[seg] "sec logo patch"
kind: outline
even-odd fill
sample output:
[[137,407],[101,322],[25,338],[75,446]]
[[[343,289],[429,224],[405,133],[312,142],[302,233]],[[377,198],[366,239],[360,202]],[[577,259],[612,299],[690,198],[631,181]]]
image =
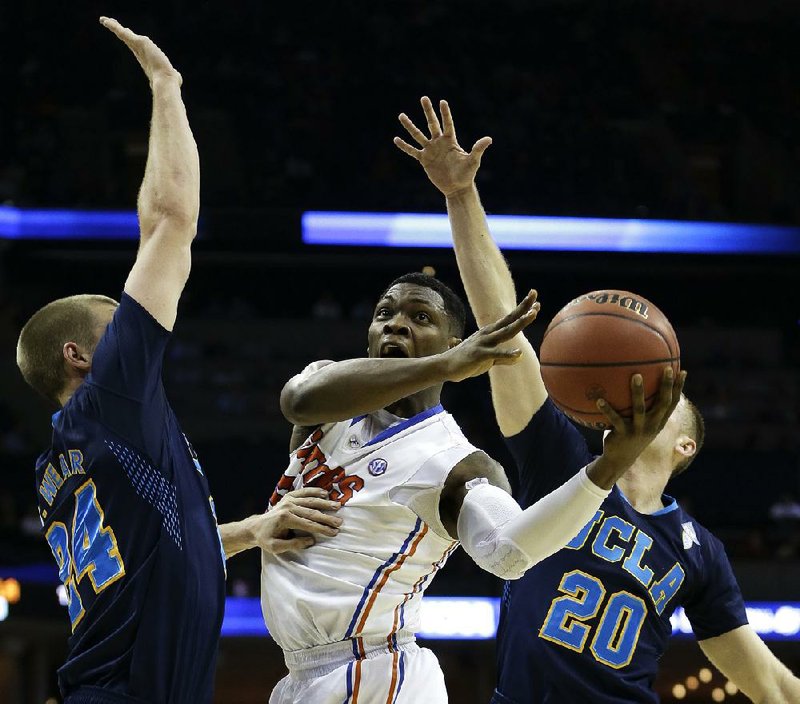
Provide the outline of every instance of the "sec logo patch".
[[373,476],[379,476],[385,473],[388,467],[387,461],[381,458],[376,458],[369,462],[368,469],[369,473]]

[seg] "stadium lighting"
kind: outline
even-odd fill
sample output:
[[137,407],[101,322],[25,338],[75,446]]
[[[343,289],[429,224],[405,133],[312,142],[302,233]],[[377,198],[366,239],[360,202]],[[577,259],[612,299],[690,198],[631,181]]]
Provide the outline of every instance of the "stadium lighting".
[[[452,597],[425,597],[422,602],[420,638],[457,640],[488,639],[494,638],[500,609],[499,599],[491,597]],[[800,640],[800,603],[762,602],[749,602],[747,606],[748,619],[755,630],[766,640]],[[226,611],[222,629],[222,636],[267,636],[268,632],[264,624],[259,599],[252,597],[228,597],[226,604]],[[684,637],[692,634],[691,627],[683,609],[677,609],[671,618],[673,636]]]
[[[501,249],[646,253],[757,254],[800,253],[800,228],[769,225],[713,222],[502,215],[488,215],[488,221],[493,237]],[[305,244],[322,245],[386,247],[452,247],[452,242],[447,216],[443,214],[306,211],[302,217],[302,239]]]

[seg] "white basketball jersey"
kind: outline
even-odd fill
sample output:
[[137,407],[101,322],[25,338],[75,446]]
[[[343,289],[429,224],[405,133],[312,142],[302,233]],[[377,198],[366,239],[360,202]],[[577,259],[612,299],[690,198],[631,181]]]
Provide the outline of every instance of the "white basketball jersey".
[[439,405],[406,420],[382,411],[351,420],[321,426],[291,455],[290,463],[270,501],[272,506],[289,490],[313,485],[330,490],[330,498],[344,504],[338,514],[344,520],[336,537],[317,537],[315,546],[278,555],[262,554],[262,611],[271,635],[286,652],[354,639],[356,643],[389,644],[418,631],[421,594],[458,544],[449,537],[438,518],[438,499],[449,472],[460,460],[477,450],[466,439],[454,419]]

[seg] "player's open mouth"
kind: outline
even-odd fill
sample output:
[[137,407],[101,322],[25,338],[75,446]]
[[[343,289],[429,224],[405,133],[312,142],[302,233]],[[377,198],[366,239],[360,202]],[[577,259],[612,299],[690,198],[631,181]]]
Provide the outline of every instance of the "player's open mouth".
[[385,358],[408,358],[408,353],[405,348],[397,344],[386,342],[380,348],[380,357]]

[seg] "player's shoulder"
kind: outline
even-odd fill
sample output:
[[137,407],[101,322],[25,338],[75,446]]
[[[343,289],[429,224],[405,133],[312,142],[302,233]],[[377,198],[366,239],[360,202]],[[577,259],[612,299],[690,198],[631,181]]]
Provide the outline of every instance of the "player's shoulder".
[[706,553],[711,556],[716,556],[724,552],[724,543],[713,532],[706,527],[696,518],[676,502],[677,508],[675,512],[675,517],[680,525],[684,546],[687,550],[692,546],[696,546],[700,548],[702,552]]
[[467,439],[462,428],[453,415],[444,408],[441,412],[433,416],[435,423],[439,425],[440,428],[454,439],[454,440],[467,442]]
[[434,436],[440,448],[445,451],[445,455],[454,452],[465,458],[471,458],[469,461],[483,465],[493,465],[497,464],[491,457],[469,440],[456,420],[449,412],[445,411],[436,417],[436,422],[433,428]]
[[39,454],[34,461],[34,470],[37,475],[44,471],[48,463],[50,463],[51,459],[55,452],[54,448],[51,446]]
[[[120,301],[103,335],[98,343],[95,355],[102,354],[108,348],[118,345],[124,345],[126,354],[131,354],[131,336],[137,340],[159,342],[170,338],[171,332],[164,328],[143,305],[128,293],[123,292],[120,297]],[[113,345],[108,344],[116,338],[124,338]]]
[[581,432],[573,421],[555,404],[551,398],[547,397],[541,406],[533,413],[526,426],[515,435],[504,437],[505,441],[510,447],[521,446],[526,446],[532,443],[561,444],[568,442],[572,444],[585,444]]
[[148,330],[152,334],[159,336],[171,336],[170,331],[163,327],[149,311],[138,301],[124,290],[120,297],[120,302],[114,314],[113,319],[115,323],[124,325],[129,324],[140,326]]
[[290,456],[300,451],[318,445],[330,448],[341,442],[345,442],[350,439],[345,436],[359,423],[367,416],[362,416],[356,418],[340,421],[325,423],[316,426],[305,428],[295,426],[299,431],[308,430],[303,438],[294,438],[297,442],[297,447],[290,451]]

